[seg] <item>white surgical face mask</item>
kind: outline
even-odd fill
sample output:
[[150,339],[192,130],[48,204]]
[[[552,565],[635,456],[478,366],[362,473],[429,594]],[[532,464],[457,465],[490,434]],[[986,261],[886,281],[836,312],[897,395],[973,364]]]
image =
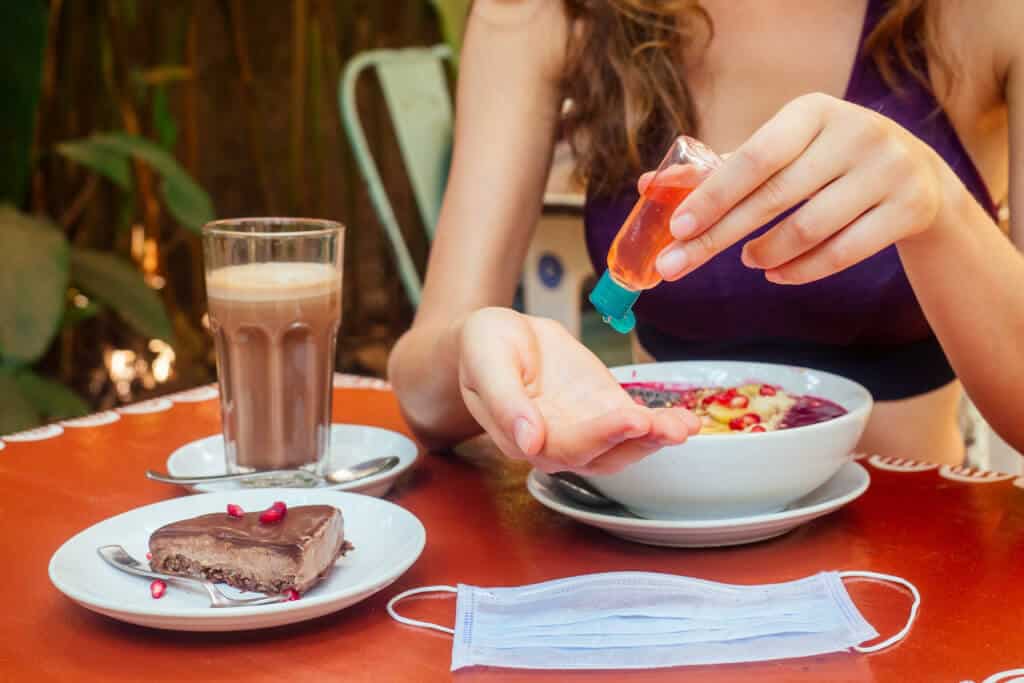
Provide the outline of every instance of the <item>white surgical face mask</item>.
[[[898,642],[907,634],[919,608],[920,596],[914,585],[902,578],[869,572],[825,572],[791,582],[762,585],[731,585],[666,574],[639,572],[618,572],[579,576],[520,587],[496,588],[433,586],[408,590],[390,599],[386,610],[398,622],[453,634],[452,670],[474,665],[538,669],[628,669],[759,661],[808,656],[851,649],[870,653]],[[868,648],[859,645],[879,635],[857,610],[841,580],[846,577],[866,578],[904,585],[914,597],[908,620],[901,632]],[[399,616],[394,604],[413,595],[438,591],[457,593],[455,629]]]

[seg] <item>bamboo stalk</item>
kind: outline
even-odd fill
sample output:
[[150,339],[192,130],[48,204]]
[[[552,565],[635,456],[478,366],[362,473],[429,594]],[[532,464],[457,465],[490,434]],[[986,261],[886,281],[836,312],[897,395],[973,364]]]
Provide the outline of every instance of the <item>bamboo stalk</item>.
[[293,211],[300,212],[305,205],[304,171],[303,167],[304,155],[304,133],[306,98],[307,60],[306,46],[308,15],[308,5],[306,0],[293,0],[291,96],[290,106],[290,195]]
[[99,176],[94,173],[88,175],[82,188],[60,218],[59,223],[66,233],[74,225],[85,210],[88,204],[93,198],[99,183]]
[[184,85],[183,98],[184,118],[183,135],[185,151],[185,161],[186,167],[194,178],[199,178],[199,136],[200,132],[198,106],[199,75],[198,52],[198,36],[199,26],[197,2],[193,2],[188,19],[185,54],[187,64],[192,76]]
[[[40,95],[35,114],[35,122],[30,159],[34,161],[41,158],[43,130],[51,117],[56,81],[57,53],[56,49],[63,4],[63,0],[53,0],[50,4],[48,16],[42,68]],[[35,213],[42,214],[47,213],[47,190],[46,175],[42,166],[37,164],[32,170],[31,185],[32,208]]]
[[323,53],[319,18],[315,14],[309,18],[309,23],[308,96],[309,103],[308,112],[310,133],[309,149],[313,178],[310,184],[314,190],[310,199],[314,215],[324,216],[327,192],[323,150],[326,144],[322,123],[323,93],[322,80]]
[[[105,16],[112,48],[113,83],[115,95],[125,131],[131,135],[141,136],[143,131],[139,119],[138,113],[131,98],[129,78],[127,66],[128,50],[125,38],[111,5],[107,5]],[[152,170],[143,162],[133,158],[133,166],[137,180],[138,198],[140,203],[147,237],[158,240],[161,232],[161,208],[155,192],[155,184]]]
[[239,0],[228,0],[225,13],[229,30],[231,34],[242,87],[243,108],[247,114],[248,131],[254,163],[268,214],[273,215],[279,213],[279,204],[265,160],[265,146],[261,127],[264,120],[262,108],[256,92],[256,84],[244,32],[243,3]]

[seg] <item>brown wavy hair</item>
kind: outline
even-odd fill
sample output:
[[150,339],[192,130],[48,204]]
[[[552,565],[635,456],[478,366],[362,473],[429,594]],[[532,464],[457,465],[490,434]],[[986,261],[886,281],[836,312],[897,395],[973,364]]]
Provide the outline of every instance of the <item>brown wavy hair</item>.
[[[561,86],[563,95],[573,103],[564,114],[563,126],[577,159],[577,173],[594,194],[608,194],[630,183],[651,161],[647,152],[663,150],[678,133],[693,133],[697,128],[696,110],[682,68],[684,50],[704,47],[714,34],[710,17],[697,0],[564,0],[573,26]],[[906,72],[930,88],[930,78],[923,68],[922,52],[948,76],[950,66],[939,48],[936,0],[887,0],[888,7],[863,45],[890,86],[899,89],[899,72]]]

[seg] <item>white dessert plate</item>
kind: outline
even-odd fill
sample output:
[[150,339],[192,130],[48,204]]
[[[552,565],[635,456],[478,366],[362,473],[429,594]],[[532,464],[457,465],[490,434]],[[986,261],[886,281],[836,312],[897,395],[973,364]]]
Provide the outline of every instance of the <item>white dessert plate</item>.
[[713,547],[745,544],[768,539],[781,535],[811,520],[834,511],[857,498],[868,489],[870,478],[865,468],[854,462],[848,462],[827,482],[780,512],[727,519],[709,520],[643,519],[586,506],[561,494],[547,476],[537,470],[532,471],[527,480],[528,490],[542,505],[585,524],[596,527],[621,538],[643,544],[685,548]]
[[[223,492],[181,497],[149,505],[110,518],[84,530],[63,544],[51,558],[48,575],[56,588],[83,607],[126,622],[154,628],[187,631],[238,631],[278,626],[311,619],[342,609],[369,597],[394,582],[416,561],[425,545],[425,528],[414,515],[393,503],[365,495],[322,489],[274,489]],[[126,574],[106,564],[97,554],[97,547],[119,543],[133,556],[144,563],[151,533],[164,524],[212,512],[225,511],[229,501],[251,511],[268,508],[277,499],[290,505],[329,504],[343,510],[345,536],[355,548],[339,559],[326,578],[298,600],[260,606],[211,608],[203,589],[169,581],[166,594],[160,600],[150,597],[149,580]],[[220,590],[231,597],[254,596],[219,584]]]
[[[325,486],[330,489],[362,493],[367,495],[382,496],[388,492],[397,478],[415,463],[418,451],[417,446],[406,436],[386,429],[362,425],[336,423],[331,426],[330,452],[327,468],[347,467],[373,458],[395,456],[399,458],[399,463],[391,469],[351,483]],[[221,433],[188,443],[174,451],[167,460],[167,470],[170,475],[183,477],[219,475],[226,473],[223,439]],[[236,482],[213,483],[184,487],[195,492],[214,492],[251,489]]]

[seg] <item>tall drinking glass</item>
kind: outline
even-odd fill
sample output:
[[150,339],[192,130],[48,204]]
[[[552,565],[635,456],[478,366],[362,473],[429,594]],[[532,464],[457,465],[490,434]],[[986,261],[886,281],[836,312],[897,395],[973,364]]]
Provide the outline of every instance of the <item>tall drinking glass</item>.
[[330,429],[333,367],[342,306],[342,267],[344,226],[331,221],[283,218],[256,218],[215,221],[203,227],[204,256],[210,325],[215,340],[227,471],[236,472],[298,467],[320,470],[328,454]]

